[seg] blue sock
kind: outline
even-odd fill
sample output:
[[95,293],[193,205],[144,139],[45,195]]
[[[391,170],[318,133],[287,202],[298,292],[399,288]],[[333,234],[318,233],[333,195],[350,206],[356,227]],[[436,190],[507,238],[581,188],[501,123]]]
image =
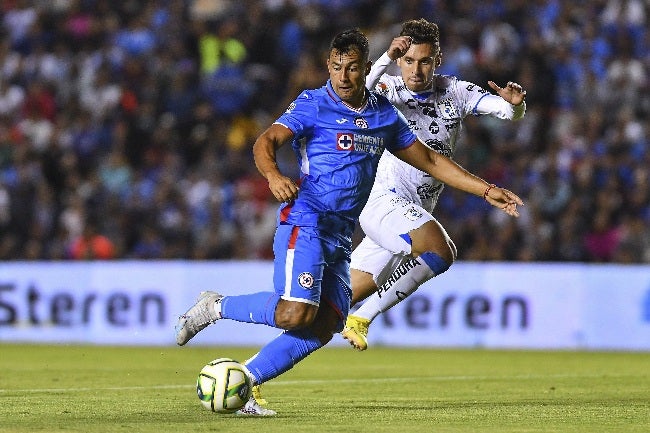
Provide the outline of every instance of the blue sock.
[[262,348],[256,355],[246,362],[246,366],[255,378],[255,383],[260,384],[276,377],[289,370],[297,363],[322,346],[321,341],[309,330],[303,329],[301,330],[285,331]]
[[221,314],[223,318],[249,323],[265,324],[270,326],[275,327],[275,311],[280,298],[275,292],[259,292],[253,294],[230,296],[225,296],[221,302]]
[[429,268],[437,275],[441,274],[448,270],[451,264],[447,262],[443,259],[437,254],[432,252],[423,252],[419,257],[422,261],[426,263]]

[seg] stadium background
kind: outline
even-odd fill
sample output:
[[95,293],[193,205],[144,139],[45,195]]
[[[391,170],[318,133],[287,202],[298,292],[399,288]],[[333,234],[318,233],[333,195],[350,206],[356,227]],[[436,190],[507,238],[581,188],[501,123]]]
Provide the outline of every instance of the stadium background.
[[[453,74],[486,87],[488,78],[502,85],[509,80],[520,82],[527,91],[528,110],[524,121],[513,124],[478,118],[467,118],[457,160],[488,180],[516,190],[526,201],[521,219],[509,219],[485,206],[481,199],[447,189],[435,213],[458,245],[460,260],[650,263],[650,154],[648,150],[650,39],[648,22],[649,4],[640,0],[575,2],[567,0],[455,2],[430,0],[386,1],[352,0],[240,1],[174,0],[113,2],[106,0],[5,0],[1,7],[0,80],[0,260],[62,260],[83,258],[83,242],[96,243],[95,256],[140,259],[269,259],[276,205],[252,162],[251,147],[257,134],[280,114],[300,89],[320,86],[325,79],[324,51],[334,31],[357,25],[371,39],[373,59],[383,51],[403,20],[425,16],[441,26],[443,63],[437,72]],[[285,154],[281,162],[285,170],[295,174],[293,155]]]
[[[284,110],[302,88],[319,87],[327,78],[323,62],[332,33],[358,25],[371,39],[372,58],[379,57],[406,18],[427,17],[441,26],[443,63],[437,72],[453,74],[486,87],[486,80],[519,82],[528,91],[526,118],[514,124],[473,117],[466,120],[457,161],[490,181],[513,189],[526,200],[520,219],[512,219],[486,205],[481,198],[446,189],[435,212],[458,246],[460,262],[448,273],[428,283],[377,324],[373,343],[389,345],[572,348],[650,350],[650,154],[648,150],[650,39],[647,22],[649,5],[640,1],[487,1],[483,3],[435,1],[230,1],[178,0],[140,1],[76,0],[42,1],[10,0],[2,3],[0,73],[0,340],[116,344],[173,344],[173,321],[206,285],[232,294],[271,289],[270,249],[277,205],[251,159],[254,138]],[[235,323],[220,344],[263,344],[275,330],[246,329]],[[295,158],[286,148],[280,159],[282,169],[297,176]],[[215,344],[214,334],[208,333],[198,343]]]
[[[650,281],[648,115],[648,1],[486,0],[481,2],[330,0],[159,0],[1,0],[0,5],[0,387],[0,432],[69,431],[89,432],[250,430],[264,423],[264,432],[584,432],[649,432]],[[373,324],[370,350],[360,354],[346,347],[322,349],[282,377],[265,384],[264,395],[281,416],[264,421],[215,415],[200,409],[195,392],[196,373],[208,360],[225,355],[244,360],[278,332],[274,329],[225,321],[199,334],[190,347],[176,348],[172,329],[178,313],[192,303],[198,290],[215,287],[233,294],[270,289],[272,267],[268,250],[276,206],[251,162],[250,148],[256,134],[283,110],[299,89],[323,84],[323,49],[336,29],[358,25],[370,35],[374,57],[382,51],[403,20],[422,16],[437,21],[443,30],[444,71],[484,85],[487,79],[520,81],[528,90],[528,115],[517,125],[468,118],[458,157],[461,163],[491,180],[520,192],[527,202],[521,219],[511,221],[491,212],[482,201],[448,190],[436,213],[459,245],[462,258],[450,271],[428,283]],[[117,260],[84,260],[82,232],[95,239],[95,258],[110,257]],[[283,169],[295,170],[291,156],[284,154]],[[337,335],[331,345],[348,345]]]

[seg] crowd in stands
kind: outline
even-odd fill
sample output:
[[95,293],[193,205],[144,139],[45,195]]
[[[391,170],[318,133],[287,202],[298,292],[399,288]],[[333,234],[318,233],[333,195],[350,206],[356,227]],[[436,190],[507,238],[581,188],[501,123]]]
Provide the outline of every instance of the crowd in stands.
[[[520,83],[527,91],[527,114],[521,122],[508,123],[475,116],[466,119],[456,158],[460,164],[488,180],[518,193],[526,202],[517,220],[493,209],[480,198],[446,188],[434,213],[455,241],[461,260],[650,263],[650,3],[646,0],[484,0],[480,2],[427,0],[3,0],[0,5],[0,260],[169,259],[270,259],[277,205],[252,160],[252,144],[258,134],[274,120],[303,89],[320,87],[328,77],[324,62],[330,38],[340,30],[359,26],[370,38],[372,60],[384,51],[404,20],[423,17],[440,25],[443,62],[437,73],[452,74],[487,88],[487,81]],[[296,160],[288,148],[282,150],[282,171],[298,176]]]

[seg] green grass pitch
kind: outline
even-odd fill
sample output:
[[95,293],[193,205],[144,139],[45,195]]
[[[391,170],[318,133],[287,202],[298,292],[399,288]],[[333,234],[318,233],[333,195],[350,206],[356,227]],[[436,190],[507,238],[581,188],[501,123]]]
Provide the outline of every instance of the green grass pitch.
[[56,346],[0,344],[0,432],[127,432],[131,433],[196,432],[254,433],[295,432],[499,432],[598,432],[650,433],[650,353],[457,350],[437,350],[376,348],[360,353],[346,347],[325,348],[309,357],[291,371],[263,387],[264,395],[279,415],[273,418],[244,418],[233,415],[218,415],[203,409],[195,393],[195,381],[201,367],[212,359],[225,356],[243,360],[254,353],[254,348],[200,347],[141,347]]

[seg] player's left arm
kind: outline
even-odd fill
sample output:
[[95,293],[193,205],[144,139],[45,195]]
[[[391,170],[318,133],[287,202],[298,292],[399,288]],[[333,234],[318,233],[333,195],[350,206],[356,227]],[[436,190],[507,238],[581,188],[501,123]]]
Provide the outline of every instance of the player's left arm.
[[515,217],[519,216],[516,205],[523,205],[522,199],[509,190],[495,186],[468,171],[450,159],[428,148],[418,139],[411,146],[393,153],[399,158],[413,166],[429,174],[444,183],[450,186],[475,195],[484,197],[486,201],[492,205],[501,209],[508,214]]
[[[497,117],[503,117],[498,115],[499,110],[505,109],[507,113],[506,118],[513,120],[517,120],[524,117],[526,106],[526,92],[519,83],[509,81],[504,88],[499,86],[493,81],[488,81],[488,85],[496,92],[501,99],[493,98],[485,98],[480,101],[477,107],[478,113],[485,112],[497,115]],[[503,107],[504,100],[509,106]],[[501,106],[498,105],[500,102]]]

